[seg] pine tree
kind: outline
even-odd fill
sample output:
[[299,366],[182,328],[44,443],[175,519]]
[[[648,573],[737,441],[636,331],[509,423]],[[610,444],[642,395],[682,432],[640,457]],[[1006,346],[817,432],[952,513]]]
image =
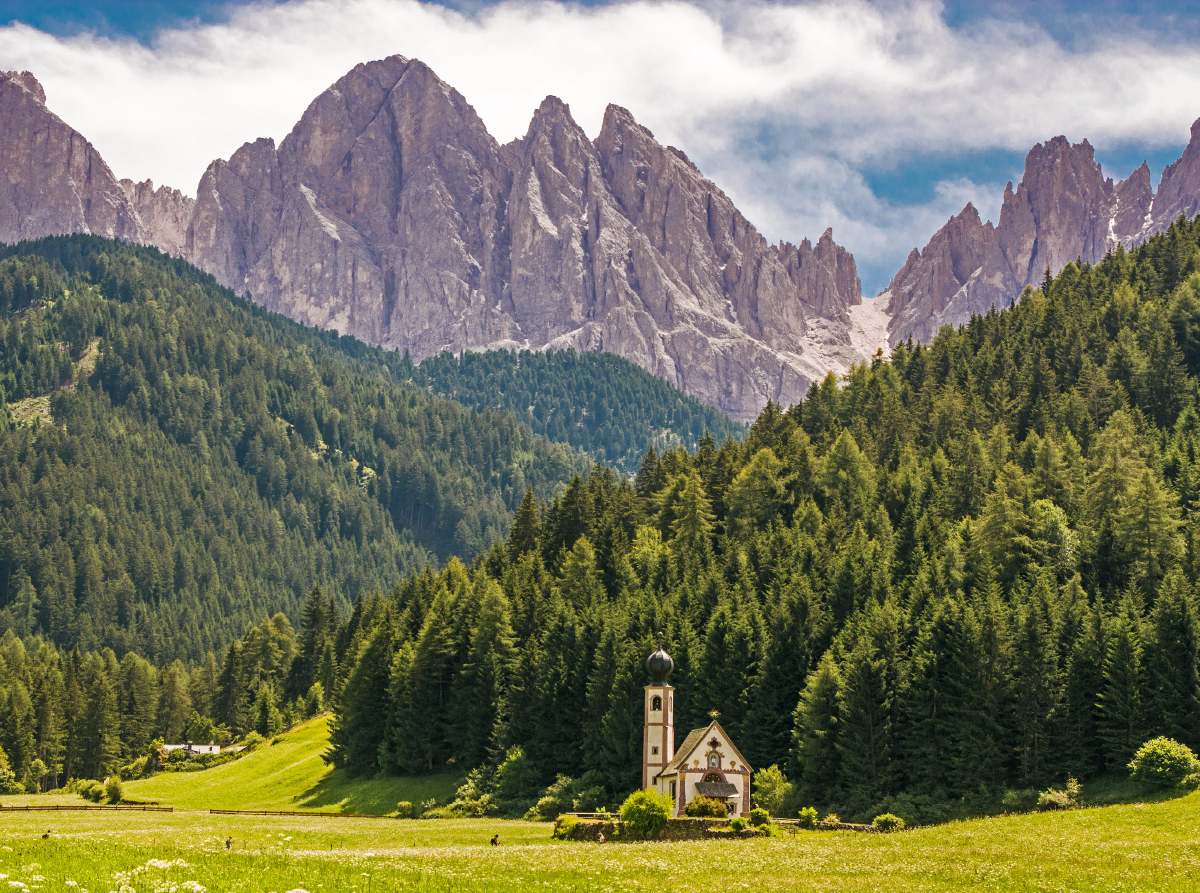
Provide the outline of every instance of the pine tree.
[[1164,581],[1150,617],[1150,639],[1145,654],[1147,719],[1158,734],[1176,739],[1195,749],[1200,749],[1200,626],[1193,591],[1181,574],[1173,573]]
[[177,743],[183,740],[184,729],[192,711],[187,672],[180,661],[176,661],[164,670],[161,676],[157,701],[157,733],[168,743]]
[[875,608],[863,617],[857,643],[846,657],[841,670],[838,747],[840,765],[839,780],[851,802],[862,808],[889,792],[895,779],[896,767],[893,763],[898,664],[893,622],[887,608]]
[[1142,675],[1142,651],[1139,619],[1131,598],[1126,597],[1119,613],[1110,618],[1107,636],[1107,648],[1104,660],[1103,681],[1097,704],[1098,713],[1097,726],[1104,756],[1110,770],[1118,770],[1126,764],[1146,737],[1143,730]]
[[83,709],[79,718],[78,739],[78,777],[84,778],[103,779],[116,771],[121,755],[121,743],[119,735],[120,720],[115,689],[101,661],[92,657],[84,667],[82,678]]
[[508,710],[505,700],[514,666],[514,645],[509,602],[500,586],[490,579],[481,579],[476,585],[483,592],[478,595],[479,615],[471,631],[467,657],[456,686],[455,701],[458,707],[455,723],[457,748],[463,765],[470,767],[481,765],[488,757],[493,747],[498,724]]
[[841,694],[841,681],[837,663],[828,651],[809,678],[794,714],[793,748],[789,765],[789,776],[798,779],[800,789],[807,803],[831,804],[837,795],[840,766],[838,741]]
[[352,665],[339,701],[336,719],[331,726],[331,762],[355,775],[372,774],[380,769],[381,746],[387,741],[388,716],[383,708],[388,702],[394,653],[394,627],[390,615],[385,617],[352,658]]
[[218,723],[226,725],[234,734],[239,734],[249,728],[247,714],[249,706],[248,691],[244,676],[243,657],[243,649],[240,642],[233,642],[228,649],[217,682],[217,687],[214,700],[214,718]]
[[1027,597],[1018,609],[1014,647],[1013,683],[1014,705],[1014,726],[1020,779],[1024,784],[1037,785],[1049,779],[1054,757],[1051,747],[1055,714],[1061,696],[1057,654],[1049,626],[1048,609],[1036,596]]
[[529,552],[541,552],[541,512],[537,499],[530,488],[526,492],[516,512],[508,541],[508,550],[509,560],[515,562],[523,555]]

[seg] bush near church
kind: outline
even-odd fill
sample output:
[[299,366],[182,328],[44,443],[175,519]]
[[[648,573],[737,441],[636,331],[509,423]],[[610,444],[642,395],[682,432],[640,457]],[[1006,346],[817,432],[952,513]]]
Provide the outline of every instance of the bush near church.
[[671,816],[674,804],[671,798],[648,789],[635,792],[628,797],[621,806],[620,812],[624,827],[636,837],[643,839],[650,839],[657,836],[666,825]]
[[726,818],[728,814],[727,806],[720,800],[703,796],[696,796],[685,806],[684,815],[688,817],[699,818],[703,817],[712,818]]
[[1195,787],[1200,785],[1200,762],[1188,746],[1169,738],[1159,737],[1142,744],[1128,765],[1133,779],[1152,788],[1165,789],[1180,786]]

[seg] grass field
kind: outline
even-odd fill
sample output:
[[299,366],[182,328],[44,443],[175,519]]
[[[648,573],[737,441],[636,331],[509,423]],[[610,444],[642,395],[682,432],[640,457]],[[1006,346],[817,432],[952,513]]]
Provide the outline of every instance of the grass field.
[[[319,758],[329,736],[326,718],[317,718],[232,764],[197,773],[167,773],[126,786],[127,797],[173,805],[174,813],[105,812],[0,814],[0,890],[16,893],[28,890],[116,893],[278,893],[285,891],[392,891],[511,893],[533,889],[585,891],[642,890],[699,893],[721,890],[788,891],[1192,891],[1200,889],[1200,793],[1096,808],[965,821],[889,835],[801,831],[758,840],[595,844],[552,842],[549,824],[498,820],[410,820],[339,817],[328,812],[388,813],[397,800],[448,799],[457,782],[450,776],[421,779],[352,780],[330,771]],[[315,810],[307,816],[213,816],[207,808]],[[63,795],[0,797],[0,805],[61,803],[73,799]],[[1133,797],[1133,788],[1119,784],[1103,796]],[[500,832],[501,847],[487,846],[492,834]]]
[[[324,817],[227,817],[196,813],[28,813],[4,815],[0,822],[0,889],[197,893],[260,893],[290,891],[479,891],[495,893],[534,889],[587,891],[638,890],[707,893],[718,890],[817,891],[1193,891],[1200,888],[1200,794],[1160,802],[976,820],[887,835],[803,831],[766,840],[596,844],[551,842],[549,825],[516,821],[356,819]],[[494,832],[502,834],[500,848],[486,845]],[[223,840],[232,835],[235,848],[226,853]]]
[[[125,799],[156,802],[184,810],[229,809],[304,810],[384,815],[394,813],[398,800],[420,803],[432,798],[442,805],[450,801],[462,778],[452,774],[402,778],[364,779],[348,778],[341,770],[333,770],[320,758],[329,741],[328,716],[319,716],[278,737],[277,743],[264,742],[257,750],[235,761],[205,771],[161,773],[149,779],[125,782]],[[83,803],[82,799],[70,794],[54,794],[0,797],[0,805],[41,805]]]
[[322,811],[382,814],[393,813],[399,800],[420,803],[432,797],[443,805],[450,800],[460,781],[459,776],[441,775],[412,778],[350,779],[338,770],[331,770],[321,757],[329,742],[328,716],[319,716],[279,737],[276,744],[264,743],[257,750],[236,761],[201,772],[161,773],[147,780],[128,782],[124,788],[127,799],[152,800],[181,809],[252,809],[285,810],[310,809]]

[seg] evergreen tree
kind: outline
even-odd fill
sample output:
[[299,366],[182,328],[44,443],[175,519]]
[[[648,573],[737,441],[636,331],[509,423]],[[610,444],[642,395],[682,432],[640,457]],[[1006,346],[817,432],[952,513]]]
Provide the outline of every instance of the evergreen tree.
[[837,664],[831,654],[827,652],[807,682],[794,716],[794,745],[789,766],[789,776],[798,779],[800,790],[808,803],[832,804],[838,792],[838,781],[841,777],[838,740],[841,697],[841,681]]
[[1143,741],[1142,658],[1140,623],[1132,600],[1127,597],[1119,613],[1110,618],[1107,636],[1107,648],[1103,666],[1103,683],[1097,703],[1097,726],[1104,756],[1110,769],[1118,770],[1126,764]]

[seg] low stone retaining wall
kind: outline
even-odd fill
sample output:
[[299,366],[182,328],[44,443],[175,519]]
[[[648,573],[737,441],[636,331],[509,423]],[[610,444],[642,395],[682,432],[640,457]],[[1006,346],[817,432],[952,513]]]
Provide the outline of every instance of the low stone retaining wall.
[[[748,828],[739,832],[729,828],[730,820],[709,818],[678,818],[669,820],[656,839],[663,840],[678,840],[748,838],[761,834],[756,829]],[[619,821],[593,820],[576,820],[564,834],[563,839],[586,842],[596,842],[601,833],[609,841],[622,839],[623,824]],[[565,815],[555,823],[555,834],[559,837],[559,829],[562,825]]]
[[837,823],[821,821],[816,826],[818,830],[832,830],[862,832],[873,833],[880,833],[881,829],[871,824],[863,824]]

